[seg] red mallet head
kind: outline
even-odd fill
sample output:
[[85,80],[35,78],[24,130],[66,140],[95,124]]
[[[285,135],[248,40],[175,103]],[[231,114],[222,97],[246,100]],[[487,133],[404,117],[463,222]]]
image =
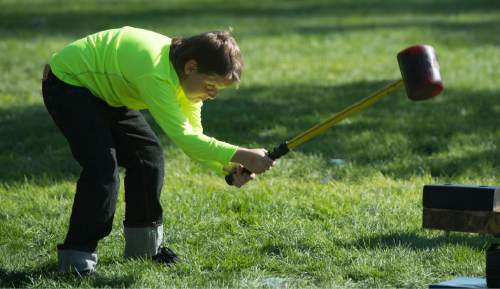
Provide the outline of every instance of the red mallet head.
[[417,101],[431,98],[441,93],[443,89],[443,85],[435,52],[431,46],[425,45],[416,45],[407,48],[398,53],[397,57],[401,72],[405,85],[407,93],[409,99]]

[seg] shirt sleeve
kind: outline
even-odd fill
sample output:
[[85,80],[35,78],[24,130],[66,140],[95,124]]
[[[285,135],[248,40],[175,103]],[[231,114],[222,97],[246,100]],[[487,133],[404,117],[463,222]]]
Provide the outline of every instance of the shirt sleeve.
[[[201,111],[203,102],[200,102],[195,104],[181,105],[184,114],[188,119],[195,132],[199,133],[203,133],[203,129],[201,119]],[[188,100],[185,101],[188,102]]]
[[[203,102],[199,102],[199,103],[187,105],[181,105],[184,115],[187,116],[188,120],[196,133],[203,133],[202,121],[201,116],[201,111]],[[204,166],[211,169],[216,172],[224,172],[226,173],[232,170],[232,163],[224,165],[216,161],[213,161],[197,159],[198,162]]]
[[238,147],[231,144],[216,140],[215,138],[207,136],[202,133],[200,115],[191,117],[191,122],[183,112],[181,106],[176,98],[174,87],[164,80],[154,76],[142,76],[136,80],[136,85],[140,94],[154,119],[171,140],[177,145],[191,158],[210,168],[221,175],[225,174],[223,168],[229,164]]

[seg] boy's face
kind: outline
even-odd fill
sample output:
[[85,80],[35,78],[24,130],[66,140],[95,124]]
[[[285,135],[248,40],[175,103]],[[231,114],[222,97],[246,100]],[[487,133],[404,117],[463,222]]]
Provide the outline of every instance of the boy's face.
[[196,61],[190,60],[185,64],[184,75],[180,80],[180,83],[184,91],[187,98],[193,102],[198,102],[213,99],[217,96],[219,90],[223,89],[232,84],[218,75],[209,75],[197,72],[197,65]]

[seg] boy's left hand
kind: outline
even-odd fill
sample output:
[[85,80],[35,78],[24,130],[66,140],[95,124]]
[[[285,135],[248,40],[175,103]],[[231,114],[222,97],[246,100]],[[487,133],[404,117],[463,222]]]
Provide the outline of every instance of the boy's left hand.
[[242,165],[238,164],[235,169],[234,171],[233,178],[233,185],[239,188],[251,180],[255,179],[255,173],[248,174],[248,170],[245,169]]

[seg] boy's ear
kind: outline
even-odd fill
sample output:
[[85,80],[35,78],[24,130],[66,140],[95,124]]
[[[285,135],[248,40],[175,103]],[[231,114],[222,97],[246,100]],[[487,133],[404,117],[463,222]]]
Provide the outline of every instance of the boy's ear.
[[186,62],[184,66],[184,73],[185,75],[189,75],[195,72],[197,72],[197,65],[198,67],[196,60],[192,59]]

